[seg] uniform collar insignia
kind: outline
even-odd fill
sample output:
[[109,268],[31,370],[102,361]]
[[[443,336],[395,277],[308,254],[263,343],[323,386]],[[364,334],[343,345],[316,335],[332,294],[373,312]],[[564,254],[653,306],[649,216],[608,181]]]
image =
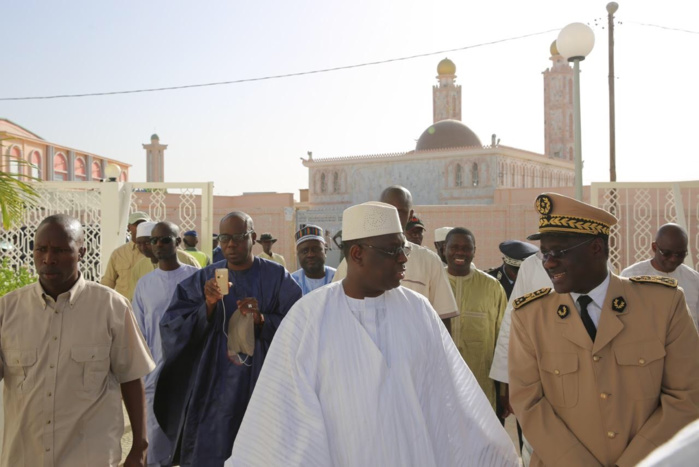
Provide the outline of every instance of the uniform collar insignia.
[[612,309],[617,312],[620,313],[624,311],[627,305],[623,297],[620,296],[612,300]]
[[562,319],[566,318],[569,314],[570,310],[568,306],[563,304],[558,307],[557,312],[558,316]]

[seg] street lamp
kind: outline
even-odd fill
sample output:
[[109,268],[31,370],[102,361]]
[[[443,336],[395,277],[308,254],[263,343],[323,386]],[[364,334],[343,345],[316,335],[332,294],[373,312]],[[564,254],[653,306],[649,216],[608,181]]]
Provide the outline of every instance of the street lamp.
[[581,140],[580,94],[580,76],[579,62],[583,60],[593,49],[595,40],[594,33],[587,25],[580,23],[572,23],[563,28],[560,32],[556,41],[558,52],[570,62],[574,63],[574,90],[573,95],[574,103],[574,151],[575,173],[575,198],[582,201],[582,163]]
[[106,177],[108,181],[115,182],[117,181],[121,173],[121,168],[117,165],[113,163],[110,163],[106,166],[105,171],[105,177]]

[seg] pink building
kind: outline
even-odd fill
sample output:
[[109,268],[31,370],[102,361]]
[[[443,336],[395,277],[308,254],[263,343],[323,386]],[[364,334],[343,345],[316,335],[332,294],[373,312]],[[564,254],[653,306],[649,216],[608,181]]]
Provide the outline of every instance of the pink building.
[[[119,166],[121,170],[120,181],[128,181],[128,172],[131,165],[112,159],[47,141],[34,133],[7,119],[0,119],[0,153],[2,157],[0,168],[3,172],[24,174],[45,181],[101,181],[104,177],[105,169],[109,163]],[[20,159],[34,165],[21,165]]]

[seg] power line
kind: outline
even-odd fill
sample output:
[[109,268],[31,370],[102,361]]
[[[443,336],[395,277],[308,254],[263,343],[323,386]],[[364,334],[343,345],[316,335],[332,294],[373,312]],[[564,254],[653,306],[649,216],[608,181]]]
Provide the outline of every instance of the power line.
[[395,62],[404,61],[431,56],[477,48],[518,40],[559,31],[560,27],[544,31],[517,36],[461,47],[395,58],[357,64],[315,70],[284,74],[217,82],[184,85],[165,87],[129,90],[74,94],[53,95],[45,96],[11,97],[1,97],[0,101],[15,101],[38,100],[90,97],[168,91],[237,84],[294,77],[338,71],[378,65]]
[[693,34],[699,34],[699,31],[694,31],[685,29],[669,27],[660,25],[631,21],[624,21],[621,23],[627,23],[656,28],[667,30],[682,32]]

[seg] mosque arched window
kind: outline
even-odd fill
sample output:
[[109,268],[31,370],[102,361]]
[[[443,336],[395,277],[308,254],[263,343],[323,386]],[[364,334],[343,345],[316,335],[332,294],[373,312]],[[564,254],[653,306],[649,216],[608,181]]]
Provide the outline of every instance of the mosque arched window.
[[327,191],[327,184],[325,172],[321,174],[320,187],[321,193],[326,193]]
[[334,172],[333,175],[333,193],[338,193],[340,190],[339,174],[338,172]]
[[455,187],[459,187],[463,186],[463,170],[461,164],[457,164],[455,170]]
[[478,165],[477,163],[473,163],[471,173],[472,171],[472,185],[475,187],[479,185],[479,176]]

